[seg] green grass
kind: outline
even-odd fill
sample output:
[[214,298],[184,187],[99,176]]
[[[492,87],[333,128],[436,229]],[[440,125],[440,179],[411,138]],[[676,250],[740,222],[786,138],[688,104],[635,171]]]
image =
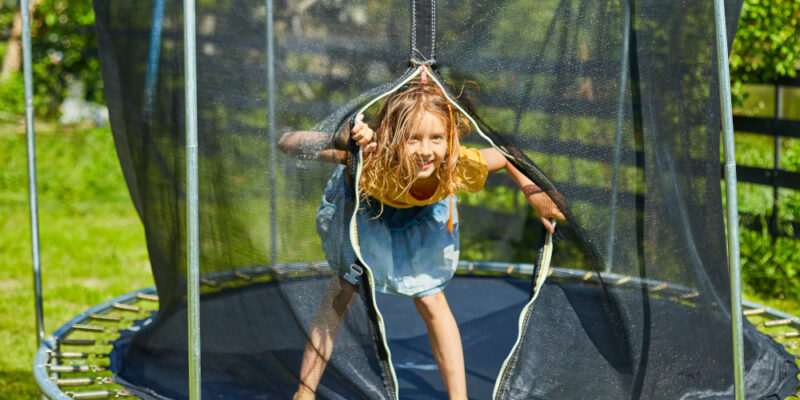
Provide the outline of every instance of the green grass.
[[[144,239],[143,229],[125,188],[109,129],[64,129],[53,126],[37,127],[37,158],[40,195],[39,210],[41,259],[43,282],[45,327],[47,335],[77,314],[92,306],[127,292],[153,284]],[[27,199],[27,177],[25,137],[19,126],[2,126],[0,131],[0,222],[0,290],[3,294],[0,303],[0,348],[4,349],[0,362],[0,399],[38,399],[38,389],[31,374],[33,356],[36,348],[33,286],[30,239],[30,223]]]

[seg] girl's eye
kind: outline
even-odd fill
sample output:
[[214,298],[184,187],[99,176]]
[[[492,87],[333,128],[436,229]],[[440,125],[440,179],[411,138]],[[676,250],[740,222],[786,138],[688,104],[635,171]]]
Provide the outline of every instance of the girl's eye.
[[412,136],[408,138],[409,143],[410,142],[414,142],[418,141],[418,137],[414,136]]

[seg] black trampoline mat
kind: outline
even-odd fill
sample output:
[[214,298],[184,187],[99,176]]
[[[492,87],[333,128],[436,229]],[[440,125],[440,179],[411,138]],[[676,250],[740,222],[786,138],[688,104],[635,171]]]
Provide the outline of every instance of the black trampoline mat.
[[[455,277],[444,291],[459,327],[464,353],[469,399],[487,399],[491,397],[495,381],[505,358],[512,348],[517,337],[519,315],[528,300],[530,281],[516,278],[497,278]],[[378,303],[384,319],[394,366],[402,399],[447,399],[447,394],[431,351],[427,332],[423,322],[416,311],[411,298],[389,295],[378,295]]]
[[[587,396],[614,397],[639,386],[635,382],[660,381],[661,392],[640,393],[647,398],[672,398],[668,393],[689,388],[668,388],[669,382],[698,385],[697,396],[708,392],[700,388],[730,380],[731,371],[714,366],[728,364],[731,354],[712,352],[693,333],[681,328],[682,324],[656,326],[652,335],[629,331],[625,340],[631,347],[621,353],[614,345],[617,334],[598,310],[602,302],[602,289],[588,282],[547,280],[530,314],[531,328],[521,344],[531,362],[526,376],[518,376],[511,387],[525,398],[547,398],[554,393],[564,398],[576,398],[566,393],[580,392]],[[261,283],[206,295],[201,301],[203,397],[211,399],[287,399],[295,392],[305,338],[296,321],[298,315],[314,316],[314,304],[289,312],[284,306],[296,288],[324,291],[330,275],[273,283]],[[444,291],[459,327],[464,351],[469,399],[491,399],[497,375],[517,339],[520,314],[528,300],[530,279],[510,277],[456,276]],[[145,346],[131,342],[132,332],[123,333],[110,357],[117,380],[144,399],[187,399],[186,310],[181,309],[144,328]],[[431,351],[426,328],[410,297],[376,294],[384,323],[401,399],[440,399],[448,397]],[[356,358],[361,354],[374,354],[372,342],[352,333],[362,329],[346,319],[318,392],[318,399],[372,398],[362,387],[377,390],[373,381],[356,388],[340,379],[347,366],[380,376],[376,357]],[[745,335],[758,350],[747,345],[746,351],[771,355],[748,367],[748,385],[764,389],[783,386],[786,372],[797,368],[783,365],[783,352],[747,323]],[[692,326],[711,325],[726,339],[729,326],[727,318],[706,319],[700,307],[666,297],[648,297],[648,314],[666,316]],[[666,358],[679,358],[676,369],[653,369],[647,364]],[[640,312],[622,311],[629,323],[644,320]],[[625,298],[636,294],[612,289],[613,296],[624,303]],[[704,365],[687,378],[683,365]],[[726,383],[709,398],[726,398]],[[158,338],[158,348],[145,341],[150,334]],[[363,313],[363,305],[357,303],[348,313]],[[612,364],[616,373],[609,374],[599,367]],[[215,319],[203,318],[202,314],[215,315]],[[254,316],[259,316],[259,323],[254,325]]]

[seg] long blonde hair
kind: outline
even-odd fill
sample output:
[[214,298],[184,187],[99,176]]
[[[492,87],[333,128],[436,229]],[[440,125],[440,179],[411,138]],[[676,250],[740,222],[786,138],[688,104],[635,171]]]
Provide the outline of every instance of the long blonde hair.
[[369,124],[374,131],[377,149],[364,156],[360,187],[364,187],[363,182],[372,182],[371,186],[380,193],[386,193],[390,187],[402,187],[404,192],[410,189],[416,179],[417,167],[409,155],[405,154],[405,143],[422,117],[422,112],[430,112],[445,121],[449,151],[436,173],[439,184],[448,194],[456,194],[458,188],[454,178],[458,159],[458,139],[468,133],[468,127],[463,116],[453,108],[438,86],[433,83],[411,82],[385,98],[380,107],[374,121]]

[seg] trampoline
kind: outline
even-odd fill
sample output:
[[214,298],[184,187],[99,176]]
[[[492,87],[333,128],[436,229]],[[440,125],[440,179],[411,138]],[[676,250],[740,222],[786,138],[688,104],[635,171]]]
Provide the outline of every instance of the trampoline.
[[[145,399],[213,398],[286,399],[297,389],[301,358],[313,320],[332,276],[314,228],[314,214],[332,167],[279,154],[276,143],[282,133],[300,130],[318,131],[323,143],[362,110],[371,117],[370,104],[426,68],[452,101],[472,122],[469,146],[494,146],[551,197],[568,219],[559,226],[554,245],[507,176],[495,173],[481,193],[460,198],[461,261],[458,274],[445,291],[463,336],[470,399],[726,399],[746,393],[748,398],[782,399],[796,392],[798,367],[783,346],[746,323],[735,342],[730,328],[741,317],[730,281],[720,183],[720,96],[715,54],[714,5],[706,0],[682,2],[593,0],[513,1],[304,1],[238,0],[194,3],[168,0],[93,1],[106,96],[116,148],[133,202],[143,223],[156,287],[134,292],[87,311],[42,341],[33,372],[46,395],[58,398],[103,398],[132,395]],[[427,343],[427,335],[408,298],[376,294],[368,271],[344,320],[316,395],[321,399],[438,399],[445,393]],[[751,305],[749,313],[776,316],[760,323],[764,329],[787,328],[780,341],[796,336],[799,320]],[[733,38],[741,2],[726,0],[727,38]],[[743,351],[739,366],[734,344]]]

